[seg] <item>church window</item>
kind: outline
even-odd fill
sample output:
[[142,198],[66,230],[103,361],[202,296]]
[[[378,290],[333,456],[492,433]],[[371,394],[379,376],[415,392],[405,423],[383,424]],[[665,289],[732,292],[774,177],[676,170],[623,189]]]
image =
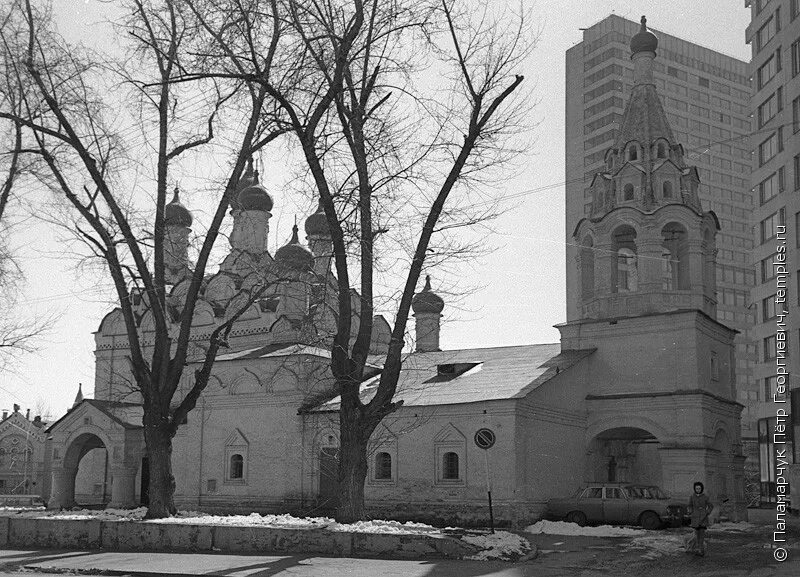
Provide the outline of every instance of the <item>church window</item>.
[[666,158],[666,147],[664,143],[660,142],[657,147],[657,157],[660,158]]
[[612,267],[611,275],[612,285],[614,292],[623,292],[636,291],[638,287],[637,253],[636,244],[636,231],[629,225],[622,225],[617,228],[612,235],[613,241],[613,251],[617,256],[616,266]]
[[230,458],[229,478],[232,480],[242,479],[244,475],[244,462],[243,458],[241,454],[233,454]]
[[392,458],[390,454],[386,452],[378,452],[375,457],[375,480],[392,480]]
[[632,184],[629,183],[624,186],[624,200],[628,201],[634,199],[634,188]]
[[636,161],[638,158],[638,148],[635,144],[631,144],[628,148],[628,160],[631,161]]
[[446,480],[456,480],[460,479],[459,458],[458,454],[454,452],[447,452],[443,454],[442,478]]
[[688,275],[688,237],[686,229],[678,223],[671,223],[662,228],[662,289],[667,290],[685,290],[689,288]]
[[663,199],[664,198],[672,198],[673,196],[672,186],[672,182],[670,181],[665,181],[662,186]]
[[712,351],[710,359],[710,363],[711,379],[715,381],[719,381],[719,367],[717,353]]
[[619,292],[636,291],[638,286],[636,255],[631,249],[623,248],[617,251],[618,257],[618,265],[617,288]]
[[434,438],[434,452],[435,480],[438,485],[464,485],[466,468],[466,452],[467,438],[450,422],[438,432]]
[[225,446],[225,472],[224,479],[226,483],[235,484],[244,484],[247,482],[248,456],[248,449],[249,443],[240,430],[235,429],[228,439]]

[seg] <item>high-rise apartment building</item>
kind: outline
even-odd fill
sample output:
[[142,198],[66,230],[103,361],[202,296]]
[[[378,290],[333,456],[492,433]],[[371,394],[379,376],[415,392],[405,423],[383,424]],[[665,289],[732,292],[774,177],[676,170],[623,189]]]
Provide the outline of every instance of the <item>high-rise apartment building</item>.
[[[753,124],[751,146],[753,153],[751,183],[754,193],[754,240],[753,261],[757,281],[752,291],[752,301],[757,311],[753,337],[758,347],[758,356],[753,376],[767,402],[763,403],[758,416],[763,446],[761,468],[762,500],[775,500],[775,472],[769,457],[775,453],[770,447],[777,409],[789,406],[788,395],[780,395],[786,403],[774,402],[773,395],[800,387],[800,267],[800,16],[800,0],[746,0],[745,5],[751,8],[751,21],[746,31],[746,39],[752,50],[753,95],[752,102]],[[778,365],[785,365],[786,376],[778,376]],[[784,319],[778,316],[784,310],[789,313]],[[778,321],[783,321],[785,326],[779,327]]]
[[[752,120],[750,116],[751,72],[749,63],[655,30],[659,38],[658,57],[654,66],[654,79],[676,139],[684,145],[687,162],[698,167],[701,181],[699,195],[704,207],[714,211],[719,219],[721,230],[717,240],[717,320],[740,331],[736,341],[737,399],[746,407],[742,413],[742,435],[746,453],[752,457],[750,467],[756,467],[758,407],[763,403],[764,390],[753,380],[753,366],[757,359],[756,344],[751,340],[750,331],[760,311],[751,304],[750,291],[757,281],[751,258],[754,245],[752,212],[758,203],[750,189]],[[613,145],[627,99],[632,89],[634,68],[628,46],[629,39],[639,30],[640,23],[612,15],[583,31],[583,41],[566,52],[566,164],[567,320],[578,319],[579,291],[576,248],[570,245],[575,227],[591,208],[589,186],[595,174],[603,169],[606,151]]]

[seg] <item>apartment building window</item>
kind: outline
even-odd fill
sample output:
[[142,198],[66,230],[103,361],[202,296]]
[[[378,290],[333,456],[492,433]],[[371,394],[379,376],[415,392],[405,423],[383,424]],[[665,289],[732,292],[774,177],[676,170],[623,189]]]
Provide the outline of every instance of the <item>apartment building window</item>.
[[[770,81],[774,78],[778,70],[778,63],[779,59],[777,57],[780,51],[778,51],[772,55],[759,67],[757,72],[758,88],[761,89]],[[793,43],[793,50],[795,49],[795,45]]]
[[796,40],[796,41],[792,43],[791,48],[792,72],[792,77],[797,76],[800,72],[800,40]]
[[760,260],[761,276],[761,282],[764,283],[774,279],[776,275],[773,264],[775,261],[778,253],[774,253],[767,258]]
[[778,132],[771,134],[771,135],[759,145],[759,165],[762,166],[776,155],[779,150]]
[[777,344],[775,335],[771,335],[763,339],[763,359],[765,362],[773,360],[777,358]]
[[774,118],[778,111],[777,98],[777,93],[772,93],[758,108],[758,120],[759,128],[763,127],[767,123]]
[[794,178],[794,190],[800,190],[800,154],[794,156],[793,160]]
[[758,188],[761,206],[779,194],[779,190],[778,173],[773,173],[759,184]]
[[778,28],[778,24],[779,11],[775,11],[777,12],[767,20],[758,30],[756,40],[756,46],[758,51],[762,50],[770,40],[775,37]]
[[777,314],[776,300],[775,302],[776,294],[762,300],[762,322],[767,322],[776,318]]
[[761,221],[760,226],[761,242],[762,244],[776,237],[777,231],[777,226],[785,224],[785,209],[782,208]]
[[792,113],[793,129],[793,133],[797,133],[800,129],[800,95],[792,101]]

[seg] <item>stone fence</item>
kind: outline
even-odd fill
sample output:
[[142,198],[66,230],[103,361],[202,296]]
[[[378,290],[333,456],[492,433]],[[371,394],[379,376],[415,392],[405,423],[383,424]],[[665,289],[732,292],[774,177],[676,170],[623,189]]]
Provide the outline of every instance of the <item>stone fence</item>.
[[336,556],[394,558],[398,559],[441,558],[459,559],[476,553],[479,549],[456,538],[442,535],[396,534],[384,534],[330,531],[323,529],[281,528],[242,526],[182,524],[134,521],[74,520],[0,516],[0,548],[105,549],[119,551],[215,551],[235,553],[288,554],[315,554]]

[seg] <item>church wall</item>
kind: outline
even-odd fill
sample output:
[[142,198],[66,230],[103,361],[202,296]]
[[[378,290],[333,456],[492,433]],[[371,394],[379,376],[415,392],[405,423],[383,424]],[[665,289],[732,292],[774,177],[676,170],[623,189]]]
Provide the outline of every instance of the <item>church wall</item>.
[[518,402],[516,432],[518,440],[516,447],[518,467],[517,484],[523,497],[539,509],[543,510],[549,498],[571,495],[583,482],[583,463],[586,450],[584,445],[585,425],[585,401],[588,364],[586,358],[576,365],[550,379]]
[[[732,398],[731,386],[732,370],[731,335],[728,330],[694,311],[616,319],[609,321],[574,323],[560,326],[563,348],[598,348],[588,360],[592,377],[587,393],[596,395],[683,390],[700,388],[727,398]],[[711,379],[711,350],[716,351],[717,379]]]
[[[497,440],[488,453],[495,521],[509,524],[531,516],[516,484],[516,400],[504,400],[455,405],[408,406],[387,417],[373,436],[369,449],[369,470],[365,493],[369,514],[377,518],[414,519],[443,524],[485,524],[488,520],[488,503],[486,487],[486,454],[474,444],[473,438],[478,429],[485,427],[494,430]],[[304,486],[312,489],[307,495],[311,498],[320,491],[319,455],[322,447],[332,444],[329,437],[339,435],[335,413],[315,413],[307,416],[308,439],[305,468],[307,480]],[[442,479],[443,452],[456,452],[459,456],[462,478],[454,480]],[[392,478],[387,480],[376,479],[375,458],[378,452],[388,452],[392,457]]]

